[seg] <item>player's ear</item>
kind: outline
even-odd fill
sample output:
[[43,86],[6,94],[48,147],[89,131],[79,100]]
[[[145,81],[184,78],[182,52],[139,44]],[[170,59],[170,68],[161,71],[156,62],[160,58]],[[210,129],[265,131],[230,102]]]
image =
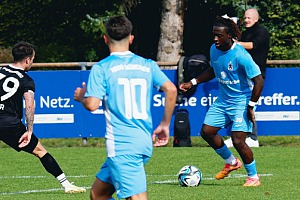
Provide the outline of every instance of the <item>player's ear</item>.
[[109,44],[109,40],[108,36],[104,34],[103,39],[104,37],[105,44]]
[[30,63],[31,59],[32,58],[28,57],[25,59],[25,63],[28,64]]
[[129,44],[132,44],[134,39],[134,35],[130,35],[129,40]]

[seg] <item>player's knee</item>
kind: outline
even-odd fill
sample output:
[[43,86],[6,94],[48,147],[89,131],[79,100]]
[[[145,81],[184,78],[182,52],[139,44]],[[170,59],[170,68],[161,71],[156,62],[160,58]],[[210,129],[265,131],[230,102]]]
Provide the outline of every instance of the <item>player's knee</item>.
[[111,194],[107,193],[109,192],[105,193],[96,191],[94,188],[91,188],[90,193],[90,198],[91,200],[106,199],[113,199]]
[[95,194],[92,188],[91,187],[90,194],[90,200],[96,200]]
[[205,129],[204,131],[202,127],[200,134],[202,138],[203,136],[203,138],[207,135],[205,131]]
[[47,152],[45,148],[39,143],[38,144],[35,148],[32,153],[36,156],[40,158],[42,158]]
[[234,147],[240,149],[244,147],[245,145],[245,141],[239,138],[232,138],[232,142]]
[[211,130],[210,131],[210,127],[204,124],[201,129],[201,132],[200,133],[203,138],[211,137],[212,136],[216,134]]

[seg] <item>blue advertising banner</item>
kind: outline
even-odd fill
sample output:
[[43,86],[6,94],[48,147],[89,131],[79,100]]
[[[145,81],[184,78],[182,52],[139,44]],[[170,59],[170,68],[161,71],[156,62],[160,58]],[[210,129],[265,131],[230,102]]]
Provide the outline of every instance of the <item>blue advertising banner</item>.
[[[81,104],[73,100],[73,96],[75,88],[88,79],[89,71],[83,71],[79,70],[71,71],[36,71],[28,72],[31,77],[35,80],[36,86],[35,102],[36,108],[34,131],[37,136],[41,138],[75,138],[104,137],[105,131],[105,121],[101,104],[96,112],[90,112],[84,109]],[[297,82],[300,72],[300,68],[268,68],[264,89],[256,110],[256,117],[258,125],[258,135],[300,135],[300,99],[299,101],[300,91]],[[181,108],[187,109],[189,113],[191,128],[191,135],[195,136],[199,135],[203,120],[208,109],[217,97],[218,93],[218,84],[216,80],[198,85],[195,94],[189,97],[185,97],[183,103],[176,106],[176,109]],[[153,95],[153,102],[152,109],[154,129],[158,124],[162,117],[164,102],[164,94],[157,91]],[[169,77],[172,82],[176,83],[176,70],[164,70],[164,73]],[[219,133],[224,136],[228,134],[226,130],[222,129]],[[173,136],[173,116],[171,124],[171,135]]]

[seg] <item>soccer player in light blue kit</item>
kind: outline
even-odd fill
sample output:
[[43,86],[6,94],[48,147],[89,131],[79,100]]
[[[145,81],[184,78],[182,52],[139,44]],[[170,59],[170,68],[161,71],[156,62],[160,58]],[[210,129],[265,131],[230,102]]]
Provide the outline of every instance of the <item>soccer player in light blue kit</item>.
[[225,167],[214,177],[218,180],[227,177],[230,172],[241,168],[242,162],[234,156],[224,142],[221,136],[217,134],[220,129],[232,125],[231,132],[233,145],[241,157],[248,175],[246,182],[243,186],[258,186],[262,184],[256,169],[256,163],[251,148],[245,142],[247,133],[252,131],[252,127],[255,122],[254,108],[262,92],[264,82],[259,67],[253,60],[248,52],[241,45],[234,43],[234,39],[239,37],[240,33],[236,24],[232,20],[227,18],[217,17],[213,27],[213,31],[214,43],[211,47],[210,52],[210,63],[212,67],[194,79],[186,83],[181,84],[179,88],[185,91],[193,86],[210,80],[216,78],[218,82],[220,92],[218,97],[214,103],[209,109],[206,115],[201,131],[201,135],[206,142],[225,160]]
[[[118,198],[147,200],[146,185],[146,177],[144,166],[152,155],[153,146],[162,146],[167,144],[169,139],[169,127],[177,96],[177,90],[175,86],[160,69],[158,65],[152,60],[143,58],[129,51],[129,46],[132,42],[134,37],[131,33],[132,29],[132,23],[124,16],[117,16],[110,18],[106,24],[106,32],[104,39],[110,50],[110,55],[96,64],[92,66],[87,86],[83,83],[81,88],[76,88],[74,95],[74,99],[82,103],[85,108],[91,111],[98,109],[101,101],[103,101],[104,112],[106,120],[106,137],[107,158],[105,162],[102,166],[92,186],[90,195],[91,199],[113,199],[112,195],[116,192]],[[151,113],[152,93],[153,87],[161,89],[165,95],[165,101],[164,114],[158,127],[152,132],[152,117]]]

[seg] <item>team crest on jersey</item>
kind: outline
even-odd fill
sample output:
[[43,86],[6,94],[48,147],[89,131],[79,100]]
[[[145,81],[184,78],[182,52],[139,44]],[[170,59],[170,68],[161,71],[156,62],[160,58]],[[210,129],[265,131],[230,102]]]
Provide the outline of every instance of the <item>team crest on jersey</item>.
[[228,69],[229,71],[233,71],[233,66],[231,60],[228,65]]
[[223,70],[221,73],[221,78],[224,79],[226,78],[226,74]]

